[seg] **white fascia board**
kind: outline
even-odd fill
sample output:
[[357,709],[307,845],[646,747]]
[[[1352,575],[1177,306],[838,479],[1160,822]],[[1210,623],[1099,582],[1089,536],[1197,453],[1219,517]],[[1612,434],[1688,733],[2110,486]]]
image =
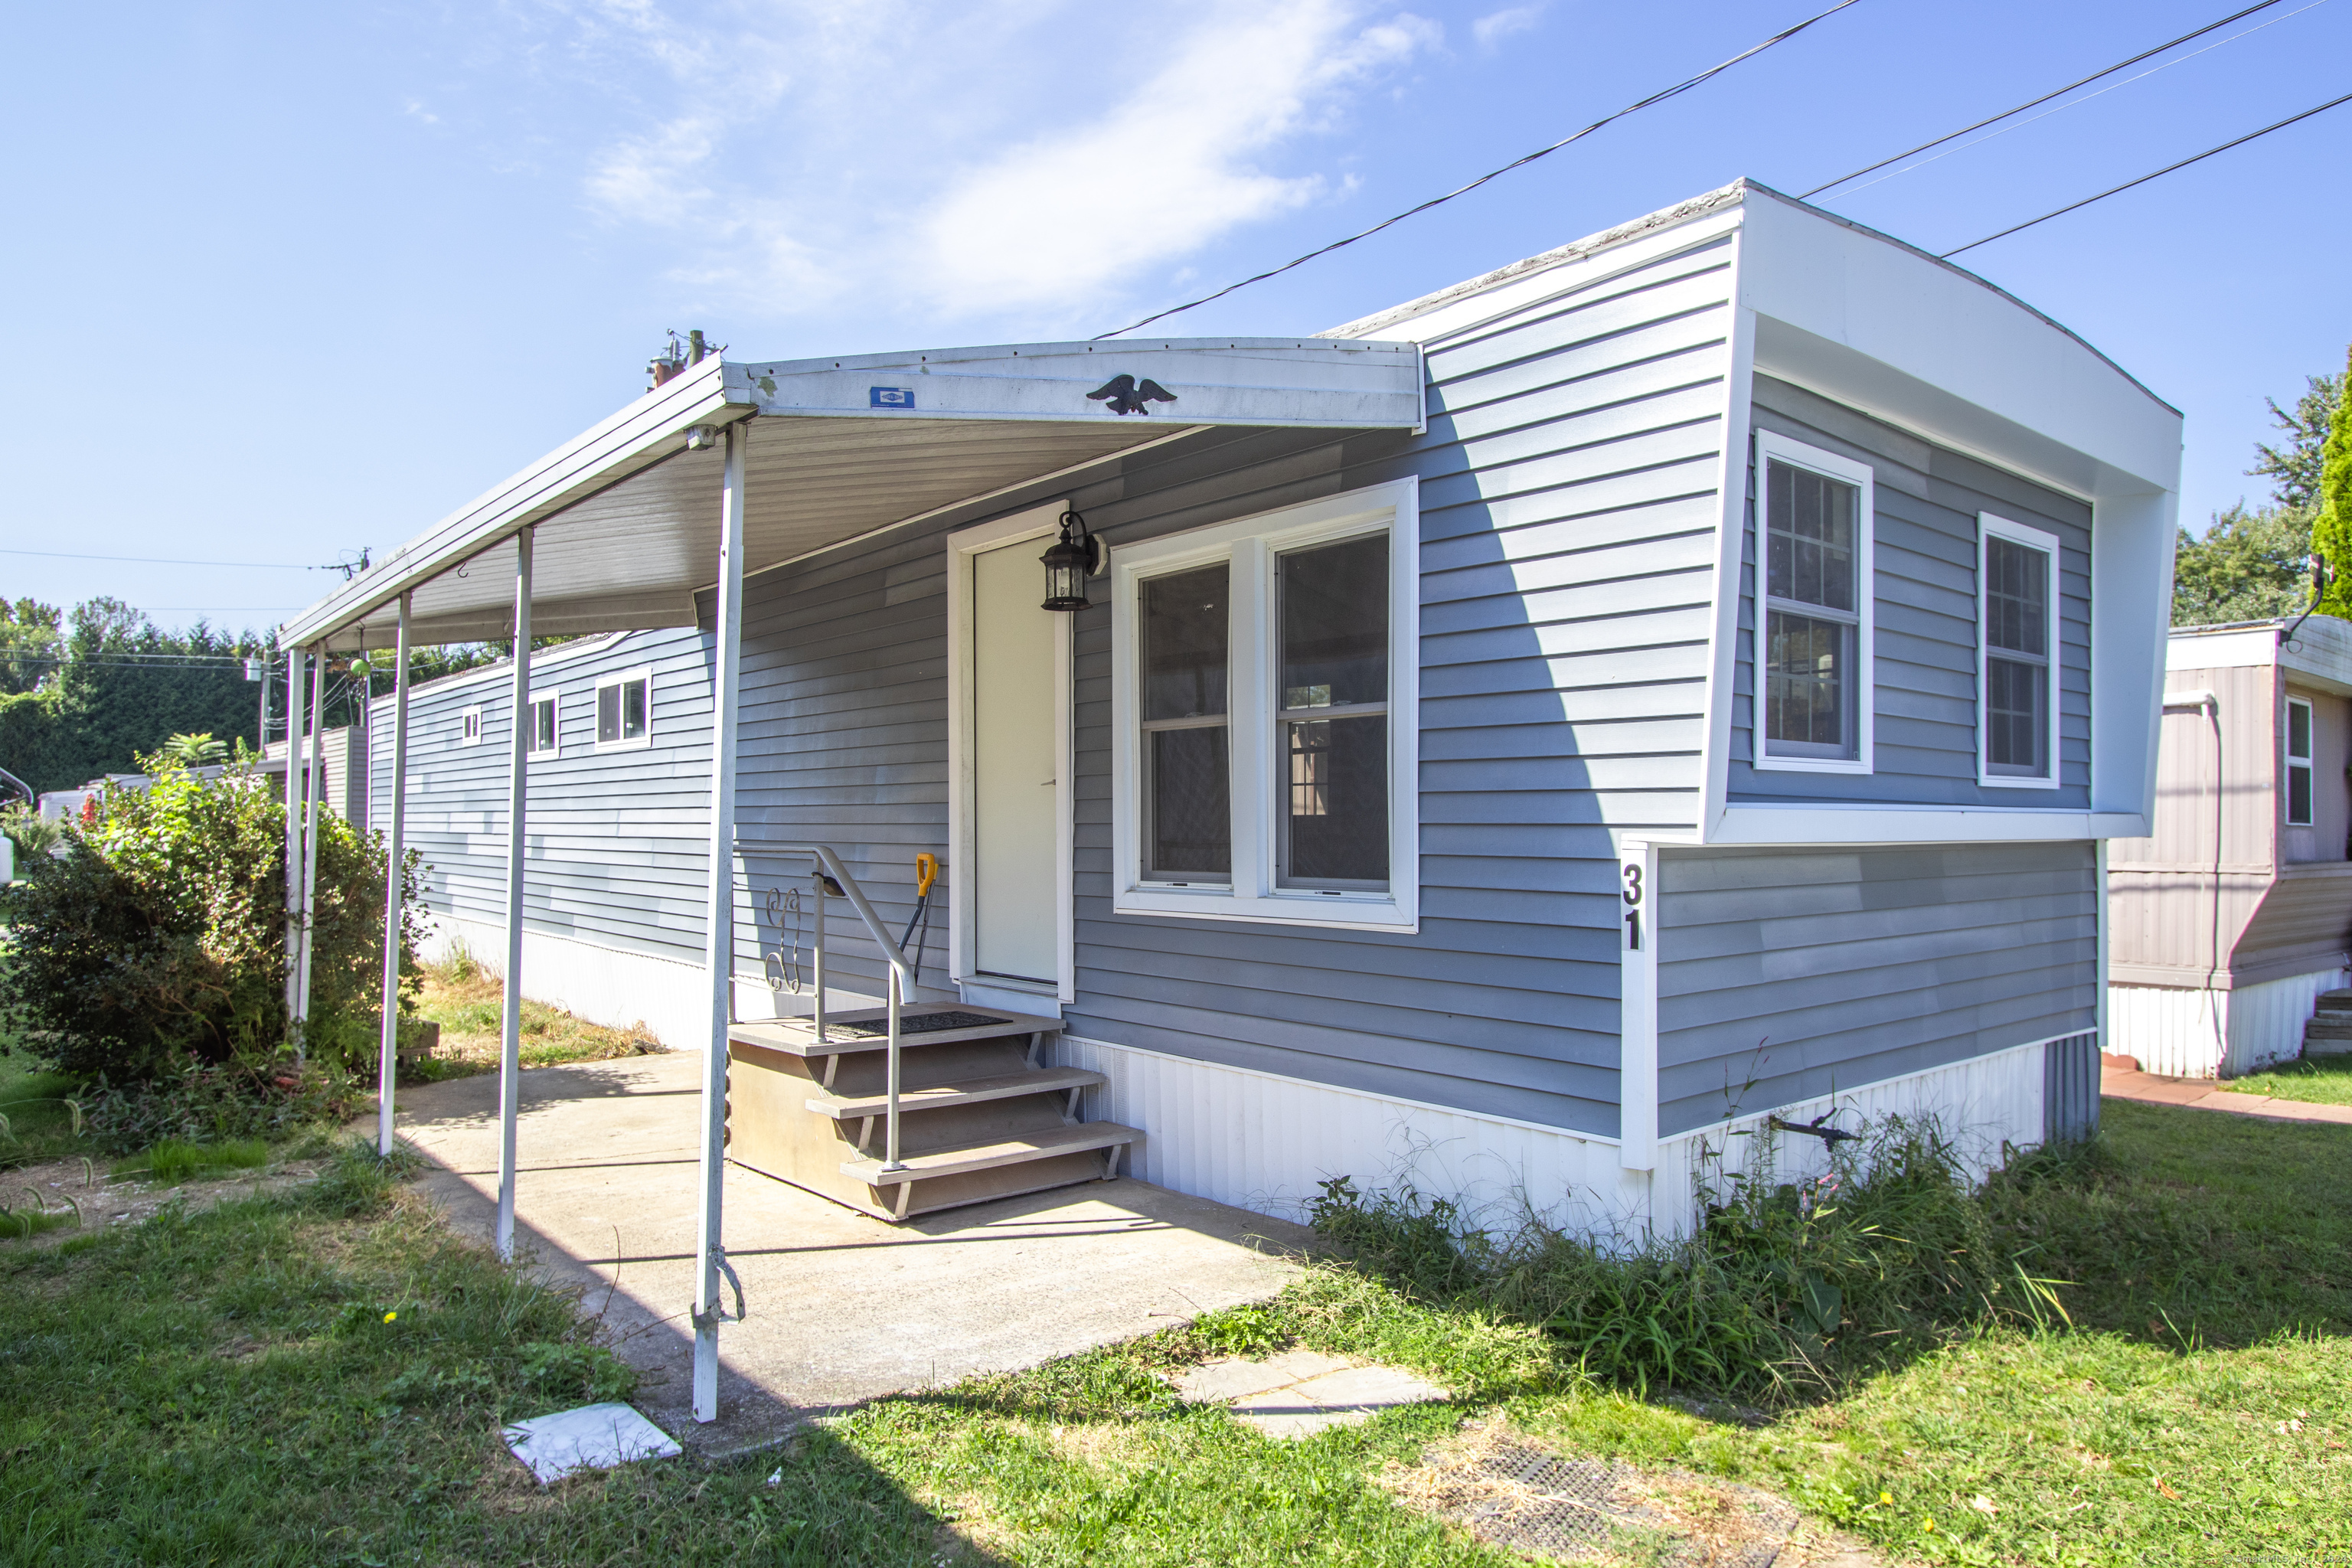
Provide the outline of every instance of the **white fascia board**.
[[282,650],[320,640],[520,530],[683,448],[688,427],[741,417],[750,410],[728,407],[722,363],[714,357],[687,371],[479,496],[280,626],[277,646]]
[[1957,808],[1854,803],[1780,805],[1758,803],[1731,805],[1706,840],[1710,847],[1742,846],[1807,847],[1891,844],[2066,841],[2147,836],[2149,818],[2145,813],[1998,808]]
[[2177,627],[2168,637],[2166,666],[2168,672],[2225,668],[2267,667],[2279,662],[2279,625],[2268,622],[2224,630]]
[[1752,185],[1743,205],[1740,303],[1759,313],[1757,367],[1809,386],[1817,375],[1832,383],[1828,395],[2088,500],[2179,489],[2182,416],[2074,335],[1974,275],[1901,243]]
[[[730,363],[726,368],[728,396],[763,416],[842,417],[1107,422],[1159,417],[1186,425],[1420,430],[1423,426],[1421,355],[1416,343],[1278,339],[1116,341],[982,347],[761,363]],[[1168,395],[1127,407],[1093,395],[1122,375]]]

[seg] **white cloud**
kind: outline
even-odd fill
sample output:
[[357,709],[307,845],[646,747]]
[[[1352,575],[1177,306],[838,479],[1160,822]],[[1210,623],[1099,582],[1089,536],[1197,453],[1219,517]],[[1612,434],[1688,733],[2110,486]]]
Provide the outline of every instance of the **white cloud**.
[[[681,22],[650,0],[593,0],[566,8],[576,68],[630,99],[679,95],[688,101],[594,152],[582,183],[592,210],[615,223],[671,230],[698,243],[672,276],[705,293],[772,312],[864,297],[885,314],[1076,321],[1139,289],[1157,295],[1193,252],[1234,231],[1328,195],[1330,177],[1300,157],[1311,137],[1336,128],[1358,93],[1443,42],[1439,26],[1408,13],[1367,17],[1359,0],[1299,0],[1279,6],[1233,0],[1165,18],[1110,18],[1066,0],[923,13],[919,28],[891,8],[842,2],[719,5],[708,22]],[[649,61],[668,82],[658,95],[643,79]]]
[[1538,22],[1544,5],[1537,4],[1507,8],[1478,18],[1472,25],[1471,33],[1480,48],[1492,50],[1501,39],[1532,29]]

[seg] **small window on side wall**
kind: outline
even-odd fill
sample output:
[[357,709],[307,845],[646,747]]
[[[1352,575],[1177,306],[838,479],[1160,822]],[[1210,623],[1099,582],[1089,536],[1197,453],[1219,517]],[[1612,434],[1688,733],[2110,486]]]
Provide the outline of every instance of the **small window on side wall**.
[[1980,781],[1989,786],[2055,787],[2058,783],[2057,718],[2061,665],[2058,619],[2060,542],[2053,533],[1981,513],[1979,603],[1980,624],[1979,719]]
[[482,708],[476,706],[462,709],[459,713],[459,744],[467,746],[479,744],[482,739]]
[[1873,525],[1874,505],[1872,471],[1864,465],[1767,431],[1757,436],[1758,503],[1755,510],[1757,582],[1755,766],[1765,769],[1866,773],[1872,768],[1874,603]]
[[596,746],[599,751],[649,745],[651,737],[651,671],[638,670],[597,682],[596,690]]
[[2314,822],[2314,709],[2309,701],[2291,698],[2286,701],[2285,771],[2286,791],[2286,823],[2291,826],[2311,826]]
[[533,755],[557,755],[559,745],[559,692],[532,695],[528,708],[527,749]]

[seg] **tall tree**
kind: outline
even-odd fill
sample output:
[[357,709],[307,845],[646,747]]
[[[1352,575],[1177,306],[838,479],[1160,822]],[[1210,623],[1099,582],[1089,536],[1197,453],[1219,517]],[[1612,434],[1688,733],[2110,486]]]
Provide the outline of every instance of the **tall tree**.
[[2275,506],[2252,510],[2241,502],[2218,514],[2201,540],[2182,529],[2176,546],[2172,625],[2207,626],[2267,619],[2301,613],[2308,598],[2307,556],[2312,547],[2312,515],[2304,510]]
[[[2323,613],[2352,620],[2352,584],[2346,580],[2352,568],[2352,397],[2338,396],[2320,455],[2318,483],[2320,510],[2314,531],[2314,545],[2328,563],[2329,584],[2319,607]],[[2347,376],[2336,378],[2339,389],[2352,381],[2352,350],[2348,350]]]
[[2274,399],[2265,399],[2275,424],[2288,437],[2276,447],[2257,443],[2258,461],[2247,473],[2271,477],[2275,480],[2274,500],[2281,504],[2298,509],[2310,508],[2316,502],[2321,486],[2322,450],[2343,404],[2347,376],[2324,374],[2306,378],[2306,388],[2291,411],[2281,407]]

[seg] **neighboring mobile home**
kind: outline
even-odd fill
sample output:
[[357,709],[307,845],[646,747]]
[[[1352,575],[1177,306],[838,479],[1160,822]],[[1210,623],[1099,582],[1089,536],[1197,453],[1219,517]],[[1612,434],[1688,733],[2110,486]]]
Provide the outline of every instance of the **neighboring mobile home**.
[[2147,1071],[2189,1077],[2233,1077],[2300,1054],[2317,996],[2352,983],[2352,626],[2329,616],[2177,629],[2169,635],[2152,833],[2112,843],[2108,864],[2111,1051],[2134,1057]]
[[[1310,339],[1139,339],[695,367],[436,527],[287,627],[285,647],[387,647],[403,593],[420,642],[507,635],[520,574],[537,633],[605,634],[538,655],[530,672],[523,989],[705,1047],[714,733],[736,738],[716,811],[733,837],[733,1012],[793,1013],[790,887],[763,843],[832,845],[896,934],[912,912],[918,853],[945,858],[940,924],[916,997],[1042,1019],[1043,1057],[1150,1181],[1271,1210],[1337,1175],[1375,1183],[1401,1170],[1477,1205],[1519,1193],[1568,1224],[1684,1226],[1701,1163],[1767,1120],[1935,1111],[1988,1158],[2095,1118],[2104,839],[2147,833],[2180,447],[2179,415],[2069,331],[1978,278],[1913,247],[1746,182]],[[407,810],[443,931],[494,959],[505,950],[512,672],[470,671],[415,693]],[[1046,611],[1041,553],[1073,510],[1108,550],[1076,612]],[[881,995],[880,949],[854,940],[837,956],[835,1007]],[[377,704],[374,821],[386,821],[394,714]],[[731,666],[730,568],[741,579],[740,696]],[[739,1025],[735,1093],[765,1050]],[[742,553],[714,567],[723,525]]]

